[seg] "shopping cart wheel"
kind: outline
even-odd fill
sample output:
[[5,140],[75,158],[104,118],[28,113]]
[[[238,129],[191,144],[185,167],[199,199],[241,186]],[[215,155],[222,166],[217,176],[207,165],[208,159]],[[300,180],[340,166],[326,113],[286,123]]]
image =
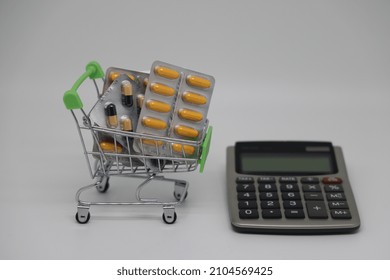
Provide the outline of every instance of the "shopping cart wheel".
[[177,217],[177,215],[173,206],[167,206],[169,207],[164,207],[163,210],[164,211],[162,217],[163,221],[168,224],[172,224],[176,221]]
[[75,216],[77,222],[81,224],[85,224],[88,223],[89,219],[90,221],[90,212],[88,212],[88,214],[86,216],[84,215],[80,217],[79,218],[79,213],[77,212]]
[[96,185],[96,188],[99,192],[104,193],[109,189],[109,177],[103,177],[100,180],[99,179],[100,183]]
[[[174,194],[175,199],[176,198],[179,202],[183,193],[183,191],[174,191],[173,196]],[[184,196],[183,200],[184,200],[186,199],[188,195],[188,191],[187,191]]]
[[174,192],[173,194],[175,198],[179,201],[181,200],[183,193],[184,195],[183,201],[184,200],[187,198],[188,192],[189,191],[185,191],[188,189],[188,182],[183,180],[177,180],[176,179],[174,188]]

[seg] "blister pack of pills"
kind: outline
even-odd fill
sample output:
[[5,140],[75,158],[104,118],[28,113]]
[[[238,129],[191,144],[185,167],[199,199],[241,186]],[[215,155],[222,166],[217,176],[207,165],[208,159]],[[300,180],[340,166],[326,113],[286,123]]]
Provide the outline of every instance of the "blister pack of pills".
[[[212,76],[190,70],[159,61],[155,61],[151,68],[148,85],[145,92],[145,97],[139,118],[136,133],[142,133],[165,137],[197,141],[200,140],[207,118],[207,116],[215,81]],[[138,149],[153,155],[173,155],[189,157],[195,153],[197,148],[190,145],[182,145],[178,143],[172,143],[168,144],[163,141],[149,141],[145,140],[140,143],[135,143]]]
[[130,79],[134,81],[138,84],[140,88],[140,92],[144,94],[148,82],[149,74],[149,73],[140,72],[138,71],[130,70],[114,67],[110,67],[106,70],[105,81],[103,87],[103,91],[104,93],[107,89],[112,83],[115,80],[120,76],[123,75],[127,75]]
[[112,82],[116,80],[119,76],[124,75],[128,76],[132,81],[136,82],[139,88],[138,92],[135,96],[137,108],[137,112],[139,116],[143,103],[144,97],[144,96],[148,81],[149,75],[149,73],[147,73],[131,70],[123,69],[121,68],[111,67],[106,70],[105,81],[103,87],[103,92],[105,92],[112,83]]
[[[137,111],[136,98],[140,91],[138,84],[126,75],[122,74],[115,79],[103,94],[89,114],[92,122],[96,125],[100,127],[113,129],[125,132],[134,132],[138,121],[138,115]],[[116,140],[124,147],[128,146],[126,137],[120,137],[118,136]]]
[[[126,166],[134,167],[139,166],[145,166],[145,162],[139,158],[127,156],[130,154],[135,155],[136,153],[131,145],[131,141],[129,137],[125,138],[119,138],[114,139],[106,133],[98,132],[99,143],[94,142],[93,149],[94,157],[100,161],[100,151],[102,151],[107,159],[111,161],[117,161]],[[128,141],[128,145],[123,146],[119,143],[124,141],[122,140]]]

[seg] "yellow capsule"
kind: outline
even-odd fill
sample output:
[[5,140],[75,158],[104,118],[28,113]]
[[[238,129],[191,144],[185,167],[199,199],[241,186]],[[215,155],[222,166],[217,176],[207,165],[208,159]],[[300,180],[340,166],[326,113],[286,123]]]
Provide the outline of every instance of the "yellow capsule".
[[173,96],[175,93],[175,89],[171,87],[158,83],[153,83],[150,87],[151,91],[153,91],[155,93],[166,96]]
[[123,82],[122,80],[121,87],[121,91],[123,95],[128,96],[132,95],[132,85],[129,81],[125,80]]
[[109,79],[111,82],[117,79],[121,74],[117,72],[110,72],[109,77]]
[[148,78],[144,78],[143,83],[146,88],[148,83]]
[[148,100],[146,103],[146,107],[149,109],[157,112],[166,113],[170,112],[171,108],[171,106],[167,103],[155,100]]
[[174,152],[183,154],[183,150],[185,155],[193,155],[195,151],[195,147],[188,145],[183,145],[175,143],[171,145]]
[[135,81],[135,77],[133,75],[129,74],[126,75],[132,80]]
[[108,116],[107,119],[107,125],[111,128],[116,128],[118,125],[118,120],[116,115],[114,116]]
[[[122,73],[116,72],[110,72],[109,77],[109,79],[111,82],[115,80],[121,75],[122,75]],[[135,77],[134,76],[130,74],[126,74],[131,80],[135,81]]]
[[140,94],[138,95],[137,96],[137,106],[140,108],[142,108],[145,96],[144,98],[144,95]]
[[124,131],[133,131],[133,128],[131,120],[128,116],[122,116],[120,120],[121,129]]
[[199,133],[196,129],[186,126],[179,125],[175,127],[175,130],[176,134],[180,136],[192,138],[196,138],[199,134]]
[[154,146],[161,146],[163,145],[163,141],[159,140],[145,139],[143,139],[141,140],[143,144]]
[[211,84],[211,81],[205,78],[204,78],[197,76],[189,75],[187,78],[187,84],[191,86],[202,88],[206,88],[204,89],[210,88]]
[[116,106],[112,103],[108,103],[105,107],[105,112],[106,116],[107,126],[111,128],[115,128],[118,126],[118,122]]
[[155,74],[168,79],[177,79],[180,75],[178,71],[166,67],[160,66],[156,66],[154,72],[155,70]]
[[116,147],[115,148],[115,143],[110,141],[103,141],[99,143],[100,147],[101,148],[103,152],[112,153],[122,153],[123,149],[123,147],[118,143],[116,143]]
[[131,107],[133,104],[133,91],[132,84],[127,80],[123,80],[121,86],[122,98],[121,96],[122,105],[126,106],[127,107]]
[[178,114],[180,118],[191,121],[196,122],[202,121],[203,117],[202,113],[193,110],[185,109],[180,109]]
[[144,117],[142,120],[142,122],[144,126],[160,130],[163,130],[167,128],[167,123],[164,121],[156,118],[148,117]]
[[202,95],[196,93],[190,92],[184,92],[182,96],[183,101],[185,101],[185,102],[197,105],[203,105],[207,103],[207,98]]

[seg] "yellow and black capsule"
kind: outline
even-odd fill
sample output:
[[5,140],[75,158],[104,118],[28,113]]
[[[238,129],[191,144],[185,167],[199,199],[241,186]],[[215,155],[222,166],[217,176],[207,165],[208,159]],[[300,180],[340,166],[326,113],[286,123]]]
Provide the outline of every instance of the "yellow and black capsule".
[[122,116],[120,120],[120,124],[121,128],[123,131],[132,132],[133,130],[133,128],[131,120],[128,116]]
[[137,114],[139,115],[141,111],[144,101],[145,97],[143,94],[139,94],[138,96],[137,94]]
[[112,103],[110,103],[106,105],[105,110],[106,118],[108,127],[112,128],[116,128],[118,126],[118,122],[116,106]]
[[129,81],[125,80],[124,80],[121,85],[122,100],[122,104],[127,107],[131,107],[133,104],[133,89],[132,85]]

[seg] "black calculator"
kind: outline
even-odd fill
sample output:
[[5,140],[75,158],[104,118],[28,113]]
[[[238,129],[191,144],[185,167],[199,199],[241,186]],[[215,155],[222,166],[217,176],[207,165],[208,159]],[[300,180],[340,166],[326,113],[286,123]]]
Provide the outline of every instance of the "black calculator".
[[227,173],[228,205],[231,223],[234,229],[239,232],[290,234],[313,234],[348,233],[356,231],[360,226],[360,220],[356,204],[347,173],[346,167],[341,148],[333,145],[329,142],[285,141],[260,141],[256,142],[238,142],[233,146],[227,148]]

